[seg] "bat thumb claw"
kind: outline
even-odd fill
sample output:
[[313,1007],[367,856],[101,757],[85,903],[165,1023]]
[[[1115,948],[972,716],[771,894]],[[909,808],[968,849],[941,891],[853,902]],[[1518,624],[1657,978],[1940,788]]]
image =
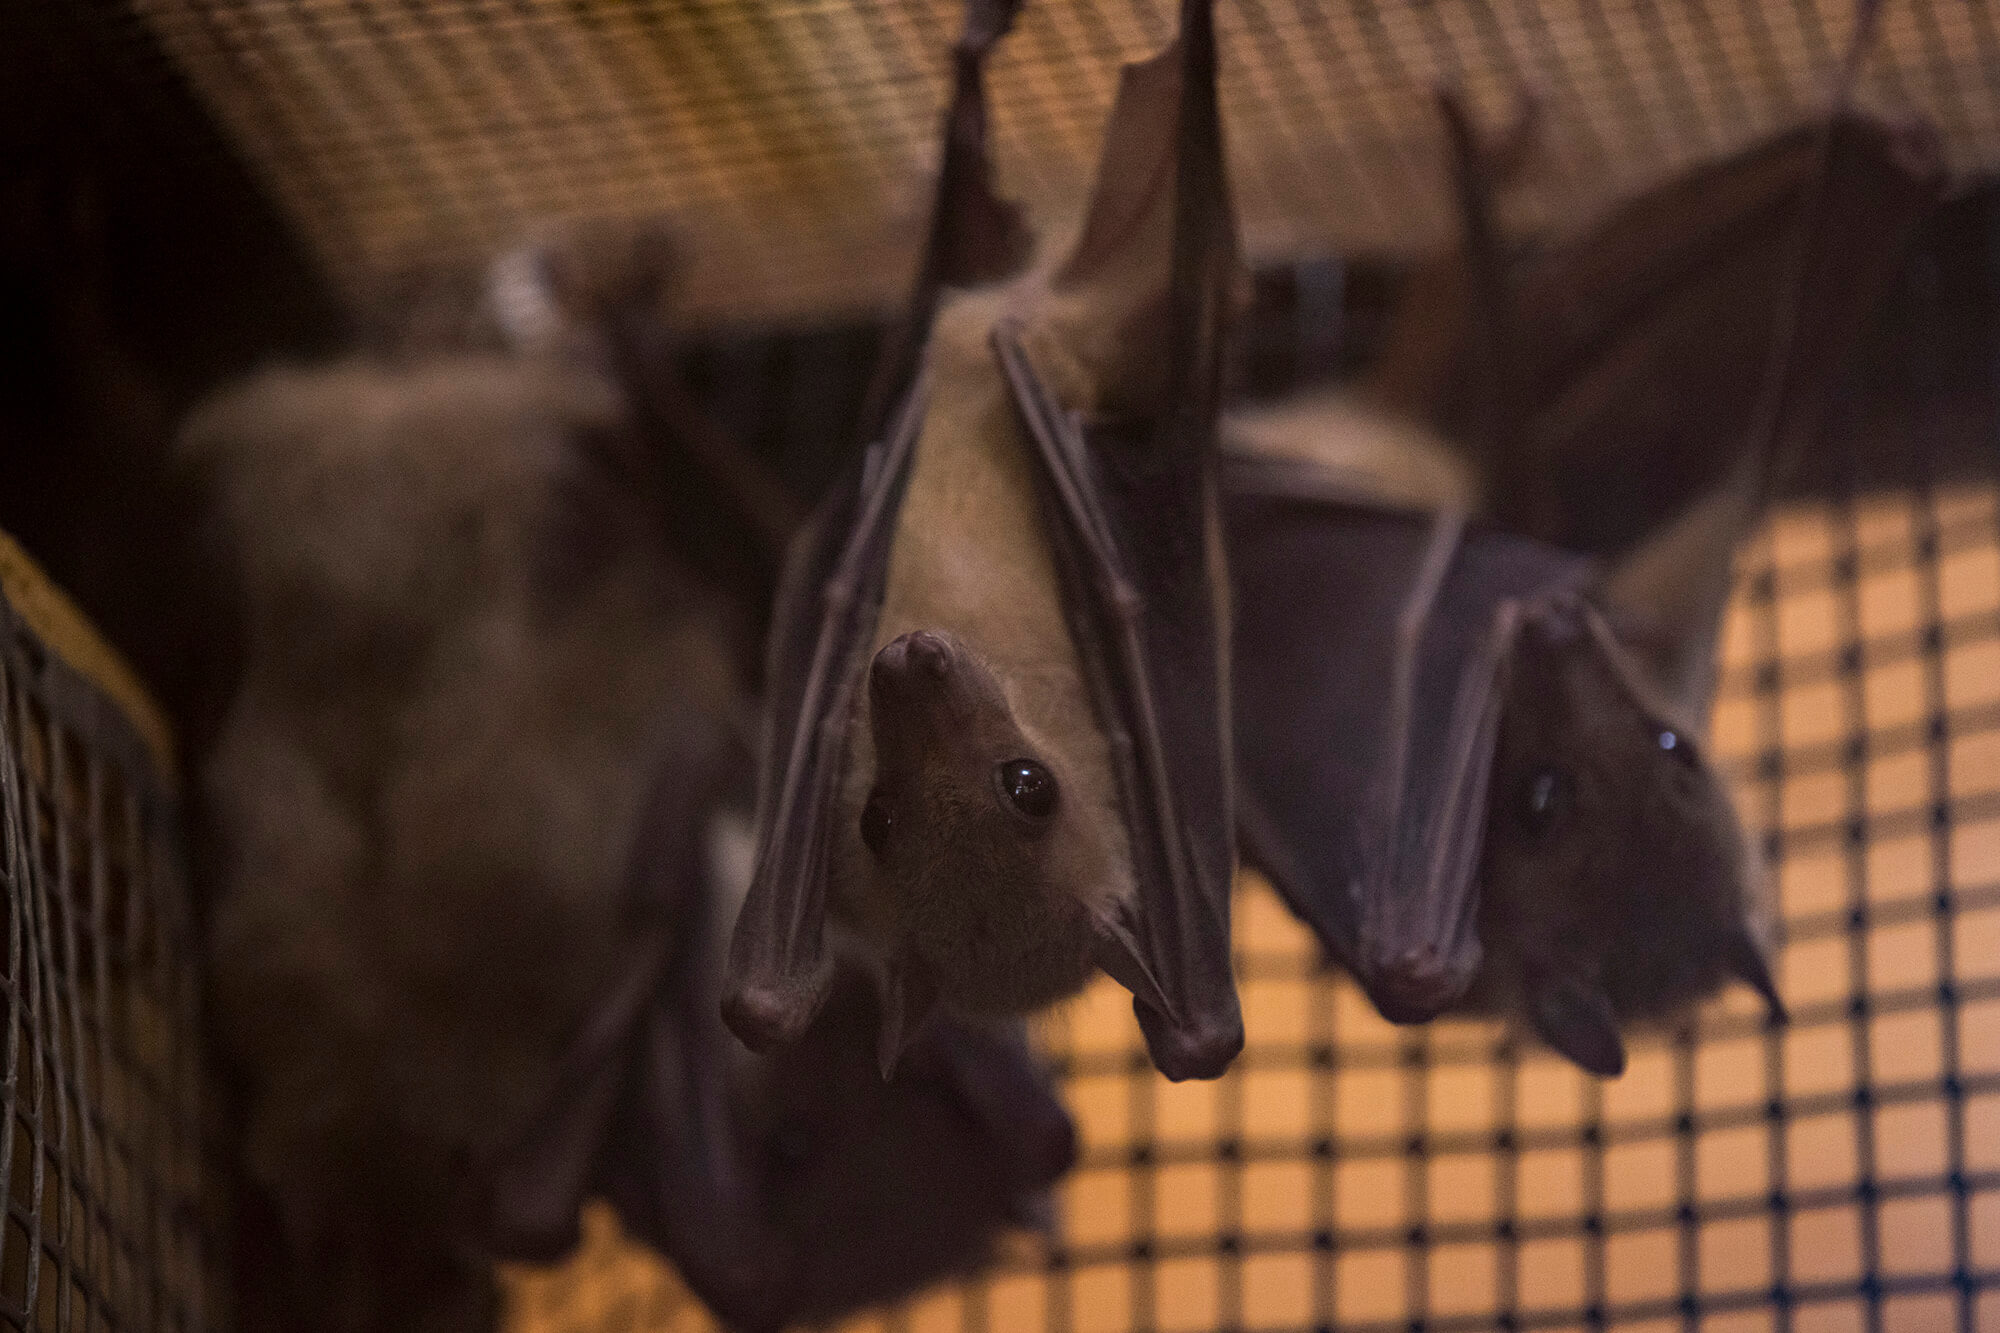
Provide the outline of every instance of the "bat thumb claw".
[[1173,1023],[1158,1009],[1135,997],[1134,1007],[1154,1065],[1170,1081],[1178,1082],[1193,1079],[1211,1079],[1221,1076],[1244,1046],[1244,1030],[1238,1013],[1204,1016],[1190,1022]]
[[824,1002],[828,986],[809,981],[800,985],[739,980],[726,988],[721,1005],[723,1021],[744,1045],[753,1051],[761,1052],[797,1041],[810,1028]]

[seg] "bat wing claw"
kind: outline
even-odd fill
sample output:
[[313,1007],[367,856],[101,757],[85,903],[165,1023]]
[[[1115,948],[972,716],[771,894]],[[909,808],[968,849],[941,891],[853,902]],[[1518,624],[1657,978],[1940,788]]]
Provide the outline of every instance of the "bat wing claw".
[[1226,1020],[1210,1013],[1182,1023],[1171,1023],[1161,1011],[1135,997],[1134,1009],[1146,1037],[1148,1049],[1158,1070],[1172,1082],[1220,1077],[1243,1048],[1245,1036],[1241,1020],[1233,1012]]

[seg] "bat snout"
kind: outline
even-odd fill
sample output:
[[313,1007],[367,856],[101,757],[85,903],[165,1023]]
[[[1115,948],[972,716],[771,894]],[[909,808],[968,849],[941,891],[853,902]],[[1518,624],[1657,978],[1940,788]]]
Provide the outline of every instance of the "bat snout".
[[947,681],[961,651],[950,635],[934,630],[912,630],[882,645],[867,679],[901,685],[923,681]]
[[1364,956],[1363,979],[1372,1002],[1385,1018],[1397,1024],[1415,1024],[1430,1021],[1461,997],[1470,985],[1476,968],[1456,965],[1432,945],[1420,945],[1392,952],[1379,952]]
[[964,652],[948,634],[920,629],[904,634],[888,643],[876,655],[870,669],[870,692],[890,692],[900,694],[942,686],[952,679]]

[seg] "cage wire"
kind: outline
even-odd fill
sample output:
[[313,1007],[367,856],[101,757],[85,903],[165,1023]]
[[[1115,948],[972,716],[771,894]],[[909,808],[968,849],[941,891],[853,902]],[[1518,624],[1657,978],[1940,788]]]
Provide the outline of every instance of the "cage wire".
[[[883,306],[900,294],[911,266],[935,160],[936,125],[962,0],[152,0],[91,0],[107,13],[137,18],[202,98],[332,273],[360,301],[385,274],[417,261],[465,259],[512,240],[522,220],[664,212],[677,224],[689,250],[685,301],[691,319],[771,324]],[[1542,102],[1540,145],[1510,203],[1518,227],[1570,223],[1692,161],[1728,152],[1812,112],[1852,22],[1853,0],[1236,0],[1218,7],[1224,121],[1247,252],[1259,260],[1327,252],[1405,252],[1445,236],[1451,220],[1438,201],[1443,158],[1432,90],[1452,81],[1487,122],[1505,122],[1525,89]],[[1120,63],[1152,50],[1173,31],[1170,0],[1031,3],[991,64],[994,140],[1003,184],[1045,215],[1071,205],[1091,169]],[[1891,0],[1857,95],[1864,104],[1936,123],[1950,165],[1963,174],[2000,168],[2000,16],[1986,0]]]
[[0,1229],[0,1327],[25,1330],[203,1330],[218,1320],[208,1227],[210,1143],[204,1132],[198,997],[173,794],[160,775],[172,770],[166,731],[128,671],[11,541],[0,535],[0,882],[6,896],[0,995],[5,1015],[4,1076],[0,1088],[0,1183],[6,1202]]

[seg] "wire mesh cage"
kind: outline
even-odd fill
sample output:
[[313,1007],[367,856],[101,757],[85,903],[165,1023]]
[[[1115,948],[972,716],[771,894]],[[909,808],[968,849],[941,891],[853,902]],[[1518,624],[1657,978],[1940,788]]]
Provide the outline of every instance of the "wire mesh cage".
[[[192,83],[321,257],[351,292],[408,261],[481,252],[510,239],[523,218],[667,213],[687,240],[689,315],[748,323],[810,320],[832,310],[882,307],[902,290],[920,231],[959,0],[657,0],[631,4],[256,0],[136,0],[131,8]],[[1571,221],[1692,161],[1729,152],[1809,114],[1852,20],[1850,0],[1755,4],[1446,0],[1249,0],[1219,7],[1223,110],[1241,221],[1250,254],[1267,259],[1332,250],[1408,251],[1445,235],[1442,149],[1430,95],[1440,81],[1456,82],[1487,119],[1505,120],[1524,91],[1542,102],[1542,150],[1512,200],[1522,224]],[[993,63],[994,144],[1005,186],[1042,212],[1060,212],[1086,182],[1119,66],[1164,42],[1174,22],[1167,0],[1031,5]],[[1907,0],[1890,6],[1860,94],[1870,106],[1935,122],[1954,168],[1967,173],[2000,165],[2000,20],[1978,0]]]
[[165,729],[125,668],[10,541],[0,537],[0,858],[6,901],[4,949],[5,1075],[0,1085],[0,1179],[5,1181],[6,1217],[0,1228],[0,1326],[18,1329],[203,1329],[218,1322],[207,1207],[217,1199],[208,1179],[197,986],[173,795],[160,774],[171,770]]
[[[1232,1073],[1213,1084],[1169,1085],[1152,1073],[1122,991],[1102,982],[1043,1028],[1086,1149],[1063,1193],[1060,1237],[1014,1244],[994,1270],[857,1323],[887,1329],[1645,1330],[2000,1330],[2000,496],[1991,481],[1925,476],[1926,440],[1877,440],[1869,454],[1917,459],[1877,477],[1860,468],[1783,509],[1742,555],[1714,732],[1782,903],[1784,1027],[1741,994],[1639,1044],[1623,1079],[1601,1084],[1493,1025],[1451,1019],[1415,1032],[1384,1024],[1263,884],[1238,887],[1238,959],[1250,1045]],[[688,241],[687,318],[757,325],[824,321],[899,292],[919,229],[957,0],[642,0],[626,5],[508,0],[96,0],[87,10],[192,88],[344,292],[357,299],[399,265],[479,255],[532,220],[666,212]],[[218,1318],[204,1285],[198,1074],[170,802],[126,722],[7,612],[0,664],[10,914],[0,1324],[195,1328]],[[1726,152],[1806,114],[1852,17],[1848,1],[1444,0],[1242,0],[1219,7],[1232,166],[1252,255],[1412,250],[1444,234],[1433,84],[1458,80],[1485,122],[1504,121],[1525,89],[1542,101],[1545,140],[1507,207],[1511,229],[1573,223],[1687,163]],[[1172,29],[1166,0],[1032,5],[992,71],[1002,181],[1045,211],[1074,195],[1089,168],[1117,66]],[[1929,116],[1962,178],[2000,168],[2000,12],[1980,0],[1891,0],[1860,94],[1876,110]],[[510,1275],[513,1333],[708,1328],[693,1299],[598,1212],[571,1266]],[[790,401],[794,416],[829,418],[824,376]],[[1990,414],[1972,429],[1989,478],[2000,441]],[[1322,336],[1323,300],[1275,344]]]

